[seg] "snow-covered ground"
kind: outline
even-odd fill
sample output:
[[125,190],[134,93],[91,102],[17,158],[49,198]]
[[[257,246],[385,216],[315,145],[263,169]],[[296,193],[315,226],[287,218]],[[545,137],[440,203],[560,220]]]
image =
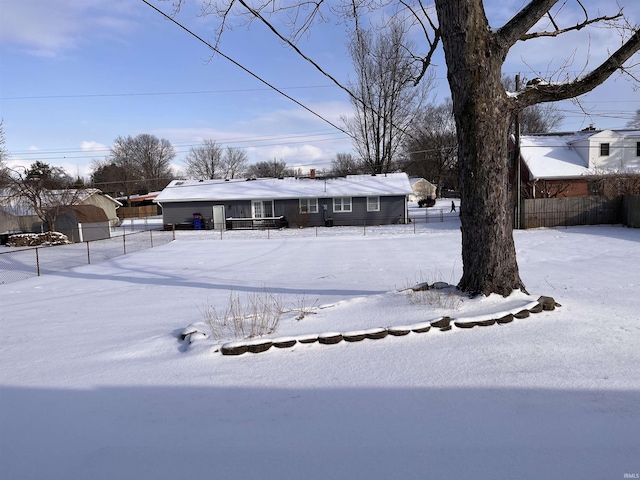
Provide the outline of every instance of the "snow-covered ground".
[[[461,272],[459,223],[452,217],[441,223],[390,227],[321,230],[317,237],[313,229],[267,232],[225,232],[222,240],[212,232],[177,232],[176,242],[114,259],[0,286],[0,477],[8,479],[177,479],[188,478],[423,479],[427,478],[520,479],[617,479],[640,472],[640,230],[605,226],[517,231],[515,237],[521,274],[534,300],[539,295],[552,295],[563,307],[502,325],[425,333],[333,345],[310,344],[227,357],[214,350],[230,338],[206,338],[189,345],[179,339],[182,329],[203,320],[210,306],[223,311],[232,293],[242,299],[269,290],[289,308],[272,337],[416,324],[448,314],[455,318],[491,313],[527,304],[531,297],[444,300],[435,305],[414,304],[401,289],[423,281],[457,282]],[[295,318],[302,305],[315,307],[302,321]]]

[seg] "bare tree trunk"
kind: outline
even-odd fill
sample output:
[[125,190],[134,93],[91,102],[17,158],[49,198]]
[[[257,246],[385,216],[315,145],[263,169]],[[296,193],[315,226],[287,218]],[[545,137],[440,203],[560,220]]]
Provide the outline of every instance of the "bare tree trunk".
[[508,198],[508,154],[507,143],[510,115],[507,99],[501,80],[502,55],[496,55],[496,48],[491,43],[493,37],[486,34],[489,27],[480,2],[462,2],[458,0],[437,3],[454,109],[458,140],[459,180],[461,208],[463,273],[458,287],[471,295],[497,293],[507,296],[515,289],[525,289],[519,275],[512,232],[512,214]]

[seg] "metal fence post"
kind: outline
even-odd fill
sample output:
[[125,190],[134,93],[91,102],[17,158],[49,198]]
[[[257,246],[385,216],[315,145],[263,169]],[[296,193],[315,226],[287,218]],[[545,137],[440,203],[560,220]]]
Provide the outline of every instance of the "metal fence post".
[[88,241],[86,241],[87,249],[87,254],[88,264],[91,264],[90,255],[90,242]]
[[39,251],[38,247],[35,248],[36,262],[37,272],[37,276],[40,276],[40,272],[39,255]]
[[126,255],[126,232],[123,232],[123,254]]
[[150,234],[150,245],[152,249],[153,247],[153,231],[151,230],[149,230]]

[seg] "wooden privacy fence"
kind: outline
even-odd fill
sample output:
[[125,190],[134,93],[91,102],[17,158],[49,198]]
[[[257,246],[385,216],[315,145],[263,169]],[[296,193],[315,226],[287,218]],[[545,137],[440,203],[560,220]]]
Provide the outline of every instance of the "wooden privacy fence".
[[623,204],[622,197],[610,198],[599,196],[590,196],[586,197],[555,198],[543,199],[526,199],[522,202],[521,223],[520,228],[556,227],[561,226],[609,224],[617,224],[623,222]]
[[624,197],[623,202],[623,206],[624,214],[623,223],[628,226],[634,228],[640,228],[640,195],[636,195],[632,196],[630,195]]
[[147,206],[133,207],[121,207],[117,209],[117,214],[118,218],[122,219],[135,218],[142,218],[146,217],[155,216],[159,214],[157,205],[145,205]]

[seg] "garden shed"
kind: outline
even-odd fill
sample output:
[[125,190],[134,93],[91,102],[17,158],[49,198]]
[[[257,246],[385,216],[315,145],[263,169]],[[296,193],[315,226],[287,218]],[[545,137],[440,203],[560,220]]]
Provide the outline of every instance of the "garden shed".
[[110,221],[103,209],[94,205],[59,206],[55,223],[55,231],[62,233],[73,243],[81,242],[98,240],[110,238]]

